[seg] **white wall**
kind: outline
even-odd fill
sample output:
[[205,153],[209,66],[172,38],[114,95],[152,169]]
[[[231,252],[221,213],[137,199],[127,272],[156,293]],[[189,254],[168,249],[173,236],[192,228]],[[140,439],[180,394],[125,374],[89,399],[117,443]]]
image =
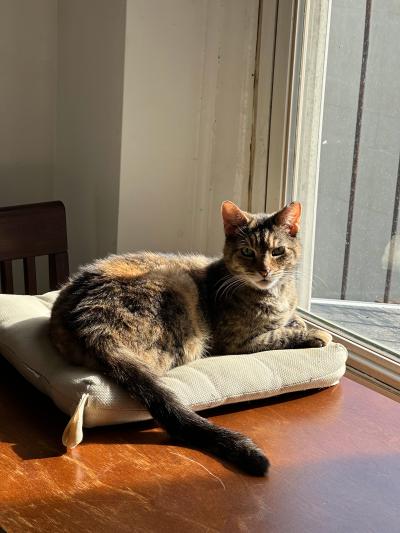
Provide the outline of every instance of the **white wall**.
[[1,187],[0,206],[52,200],[52,187],[55,129],[55,99],[57,52],[57,3],[53,0],[0,0],[0,181]]
[[71,271],[75,271],[78,265],[116,251],[120,162],[121,127],[125,26],[125,0],[59,0],[58,25],[58,65],[56,166],[54,181],[54,196],[64,202],[66,207],[70,254]]
[[202,83],[203,58],[207,16],[207,1],[189,2],[182,0],[171,0],[167,2],[152,0],[128,0],[127,8],[122,153],[118,249],[122,251],[133,249],[151,249],[163,251],[184,250],[190,248],[193,183],[196,171],[197,139]]
[[[0,0],[0,184],[1,188],[0,207],[5,206],[53,200],[53,185],[55,130],[55,106],[57,59],[57,3],[53,0]],[[45,292],[48,287],[47,264],[44,257],[37,260],[38,288],[39,292]],[[15,292],[24,293],[22,261],[13,263]]]
[[255,57],[258,13],[258,0],[85,0],[0,0],[0,43],[6,43],[5,59],[0,64],[0,77],[4,82],[0,89],[0,173],[3,205],[58,199],[66,204],[71,266],[73,272],[78,265],[112,252],[142,249],[219,253],[223,237],[219,208],[223,199],[232,199],[246,208],[252,122]]
[[119,219],[118,230],[118,251],[141,249],[184,252],[190,250],[212,253],[220,252],[223,236],[219,205],[225,199],[232,199],[247,207],[247,181],[249,169],[258,4],[258,0],[198,0],[194,3],[183,0],[128,0],[127,5],[123,118]]

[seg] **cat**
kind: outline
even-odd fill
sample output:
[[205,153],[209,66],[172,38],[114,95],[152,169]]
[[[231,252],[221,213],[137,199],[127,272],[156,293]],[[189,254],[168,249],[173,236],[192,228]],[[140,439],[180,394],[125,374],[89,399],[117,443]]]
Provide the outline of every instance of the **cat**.
[[272,349],[325,346],[332,339],[328,333],[320,330],[308,330],[304,322],[295,312],[297,300],[294,275],[300,252],[298,235],[301,209],[299,202],[293,202],[274,214],[249,214],[231,202],[226,200],[222,205],[225,242],[222,258],[213,259],[198,255],[179,255],[144,252],[110,256],[83,267],[62,288],[52,310],[50,328],[51,341],[70,363],[97,369],[111,378],[144,404],[154,418],[173,438],[202,449],[230,462],[249,474],[265,475],[270,463],[262,451],[246,436],[213,424],[184,405],[168,390],[164,388],[159,377],[172,368],[209,355],[243,354]]

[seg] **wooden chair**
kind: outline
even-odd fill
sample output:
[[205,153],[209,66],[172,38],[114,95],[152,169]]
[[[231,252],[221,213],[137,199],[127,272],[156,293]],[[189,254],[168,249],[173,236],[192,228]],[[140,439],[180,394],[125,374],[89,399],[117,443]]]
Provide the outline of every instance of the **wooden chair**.
[[0,267],[1,289],[3,293],[14,293],[12,261],[19,259],[23,260],[25,290],[26,294],[37,294],[37,287],[36,268],[35,257],[42,256],[48,256],[50,290],[54,290],[68,278],[69,272],[68,251],[65,209],[63,203],[59,201],[49,202],[0,208]]

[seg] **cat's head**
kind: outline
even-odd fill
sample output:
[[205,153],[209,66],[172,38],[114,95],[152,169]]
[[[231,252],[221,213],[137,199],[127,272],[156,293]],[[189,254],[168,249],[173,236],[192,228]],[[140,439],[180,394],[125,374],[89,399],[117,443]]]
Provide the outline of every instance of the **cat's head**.
[[293,202],[274,214],[253,214],[243,211],[232,202],[226,200],[222,205],[222,214],[226,239],[224,249],[224,261],[230,273],[240,278],[244,283],[260,290],[269,290],[275,287],[292,273],[299,259],[301,248],[297,237],[301,212],[301,203]]

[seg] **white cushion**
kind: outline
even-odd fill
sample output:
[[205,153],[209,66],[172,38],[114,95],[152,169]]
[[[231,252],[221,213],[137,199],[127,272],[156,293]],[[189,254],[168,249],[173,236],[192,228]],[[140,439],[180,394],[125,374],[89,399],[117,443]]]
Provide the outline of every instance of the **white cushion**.
[[[58,293],[54,291],[40,296],[12,295],[0,294],[0,352],[30,383],[49,396],[60,409],[72,417],[63,438],[65,444],[72,447],[82,441],[82,425],[89,427],[151,419],[150,415],[140,402],[132,398],[122,389],[103,375],[81,367],[71,366],[64,361],[51,344],[48,335],[49,318],[52,305]],[[196,410],[238,402],[270,397],[284,393],[330,386],[337,383],[345,371],[347,352],[342,345],[332,343],[324,348],[268,351],[249,355],[234,355],[206,358],[169,371],[163,379],[164,384],[176,394],[184,404],[192,406]]]

